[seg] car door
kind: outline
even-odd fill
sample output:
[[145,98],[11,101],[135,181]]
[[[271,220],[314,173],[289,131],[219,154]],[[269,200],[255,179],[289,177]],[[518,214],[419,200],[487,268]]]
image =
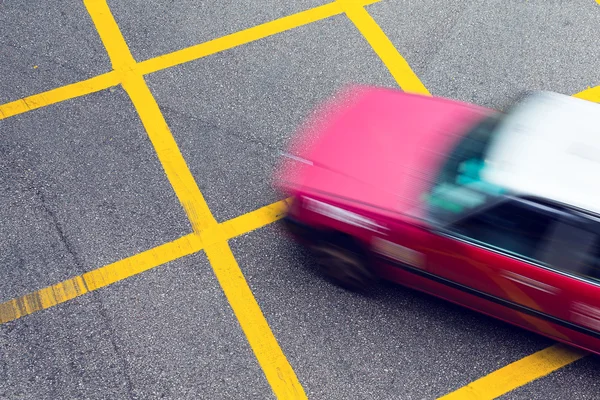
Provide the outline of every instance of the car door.
[[435,291],[438,287],[428,278],[431,274],[428,267],[428,257],[432,234],[429,230],[417,225],[394,219],[390,219],[385,223],[389,230],[383,235],[376,235],[372,236],[371,248],[375,257],[378,275],[395,282],[429,292]]
[[430,255],[430,263],[435,274],[455,287],[455,295],[469,306],[500,318],[560,339],[570,341],[570,331],[555,324],[553,318],[564,315],[559,301],[564,292],[561,282],[564,276],[542,266],[537,256],[547,243],[549,236],[563,215],[549,208],[540,208],[515,198],[508,198],[503,201],[462,218],[438,231],[435,246],[439,251]]
[[556,286],[560,291],[559,301],[554,304],[551,314],[556,318],[556,324],[569,329],[569,335],[574,343],[596,351],[600,351],[600,223],[594,218],[575,216],[560,220],[553,230],[545,246],[541,248],[537,258],[546,266],[537,277],[540,280],[548,280],[542,274],[558,276]]

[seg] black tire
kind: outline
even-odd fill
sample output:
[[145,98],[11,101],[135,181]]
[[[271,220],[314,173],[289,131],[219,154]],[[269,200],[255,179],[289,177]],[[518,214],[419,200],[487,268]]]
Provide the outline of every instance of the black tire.
[[341,238],[333,238],[328,240],[322,240],[312,245],[311,250],[314,257],[320,273],[327,279],[340,286],[348,290],[356,292],[368,292],[376,282],[376,278],[369,267],[366,258],[361,250],[349,240],[345,240]]

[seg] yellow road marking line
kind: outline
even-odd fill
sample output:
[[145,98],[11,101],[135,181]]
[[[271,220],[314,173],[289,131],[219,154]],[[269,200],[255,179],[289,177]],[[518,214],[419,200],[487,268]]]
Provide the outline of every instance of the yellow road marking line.
[[307,399],[306,395],[287,359],[281,350],[264,316],[249,287],[227,242],[221,242],[209,246],[205,250],[209,260],[213,266],[215,274],[251,346],[276,396],[281,399]]
[[137,75],[123,82],[124,89],[129,94],[152,143],[166,175],[185,211],[195,232],[199,233],[204,229],[217,223],[210,211],[206,202],[181,153],[177,144],[170,131],[157,103],[141,75]]
[[[15,320],[29,314],[46,309],[80,296],[92,291],[112,284],[169,262],[202,250],[204,245],[195,234],[189,234],[180,238],[99,268],[56,284],[8,301],[0,304],[0,324]],[[285,204],[283,200],[224,222],[219,225],[223,227],[225,238],[230,239],[245,234],[277,221],[282,217]]]
[[207,246],[205,251],[224,292],[263,370],[277,397],[283,399],[307,399],[306,395],[294,372],[278,344],[246,280],[226,240],[258,228],[271,221],[280,219],[284,215],[287,205],[287,199],[278,202],[225,222],[219,225],[220,231],[214,235],[225,240]]
[[136,71],[136,63],[105,1],[101,0],[83,0],[105,46],[114,68],[121,74],[123,87],[130,97],[137,111],[167,176],[192,225],[194,232],[199,233],[203,228],[216,223],[167,125],[157,103],[140,73]]
[[[213,54],[241,45],[337,15],[344,12],[336,1],[281,18],[222,37],[170,53],[152,58],[136,64],[132,64],[133,59],[129,51],[122,48],[112,55],[111,61],[115,70],[86,80],[54,89],[4,104],[0,105],[0,120],[8,118],[35,109],[102,90],[119,84],[124,79],[128,79],[122,74],[128,74],[128,68],[134,68],[143,75],[171,67]],[[87,0],[85,4],[97,9],[93,17],[98,21],[108,18],[106,24],[116,23],[110,21],[110,16],[102,8],[102,4],[95,5],[93,1]],[[107,32],[101,39],[105,45],[112,42],[111,33]],[[366,5],[375,3],[381,0],[364,0],[359,4]],[[126,59],[113,59],[120,56],[126,56]],[[113,47],[123,45],[118,42]]]
[[222,223],[220,226],[226,238],[227,239],[231,239],[264,226],[283,217],[287,209],[289,199],[285,199],[258,209],[254,211],[229,220]]
[[136,63],[107,4],[105,0],[84,0],[85,6],[93,22],[110,59],[114,70],[119,71],[127,71],[133,69]]
[[98,289],[107,286],[163,264],[197,252],[202,249],[202,245],[196,235],[190,234],[175,240],[116,262],[83,274],[82,277],[89,291]]
[[168,243],[156,247],[67,280],[20,297],[0,304],[0,324],[15,320],[31,313],[46,309],[80,296],[89,292],[103,287],[156,267],[163,264],[201,250],[200,242],[195,235],[190,234]]
[[4,119],[39,108],[95,92],[100,91],[119,84],[120,83],[118,75],[113,71],[85,80],[64,86],[14,101],[0,105],[0,120]]
[[574,95],[572,96],[579,98],[594,102],[600,102],[600,86],[595,86],[597,87],[589,88]]
[[[270,36],[337,15],[342,14],[344,11],[336,1],[326,4],[240,31],[206,42],[140,62],[138,66],[143,74],[147,74],[171,67],[210,55]],[[359,4],[366,5],[375,3],[381,0],[364,0]]]
[[449,394],[438,399],[441,400],[477,400],[494,399],[508,392],[546,375],[584,357],[587,353],[580,350],[565,346],[560,344],[556,344],[519,360],[489,374]]
[[396,81],[403,91],[408,92],[430,95],[429,91],[425,87],[406,61],[400,54],[378,24],[367,11],[364,6],[355,0],[337,0],[344,9],[348,17],[354,24],[386,66]]
[[[123,87],[129,95],[151,140],[167,176],[193,227],[195,238],[201,243],[214,243],[204,248],[216,276],[265,375],[275,395],[280,398],[306,398],[304,391],[272,332],[241,271],[227,242],[227,238],[212,214],[193,177],[166,123],[157,103],[145,82],[113,17],[105,0],[83,0],[98,31],[116,71],[121,73]],[[250,225],[245,218],[231,225],[235,232],[236,225]]]

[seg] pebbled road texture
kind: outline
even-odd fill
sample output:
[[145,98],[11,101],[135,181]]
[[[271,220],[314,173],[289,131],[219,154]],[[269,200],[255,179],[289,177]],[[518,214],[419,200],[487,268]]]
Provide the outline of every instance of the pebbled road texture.
[[[180,237],[192,231],[128,97],[116,87],[0,121],[0,303]],[[58,306],[0,326],[0,399],[96,398],[101,399],[189,399],[272,398],[272,392],[202,252],[175,261]],[[372,299],[353,295],[322,281],[310,268],[310,260],[275,224],[231,241],[233,251],[279,343],[310,399],[434,399],[551,344],[548,340],[413,291],[386,284]],[[352,23],[342,14],[145,77],[186,160],[215,217],[221,222],[278,200],[268,185],[273,164],[292,132],[319,102],[350,82],[396,87],[396,82]],[[600,84],[599,40],[600,8],[594,1],[479,1],[385,0],[366,8],[433,94],[500,108],[523,90],[547,89],[569,94]],[[110,71],[110,62],[82,2],[73,0],[54,2],[12,0],[0,2],[0,104]],[[209,2],[181,1],[175,2],[110,0],[109,4],[136,60],[142,60],[231,33],[324,3],[316,0],[283,3],[271,1]],[[596,374],[600,365],[596,357],[588,357],[503,396],[507,399],[599,398]]]

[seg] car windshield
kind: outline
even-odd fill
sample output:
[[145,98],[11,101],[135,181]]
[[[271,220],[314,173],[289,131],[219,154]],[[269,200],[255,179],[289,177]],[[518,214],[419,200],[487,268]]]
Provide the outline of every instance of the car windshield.
[[434,184],[431,189],[425,196],[427,218],[437,225],[446,226],[481,208],[494,204],[501,199],[502,189],[482,179],[481,173],[485,166],[486,153],[494,137],[494,133],[502,118],[502,114],[495,114],[476,124],[459,142],[449,155],[439,172]]

